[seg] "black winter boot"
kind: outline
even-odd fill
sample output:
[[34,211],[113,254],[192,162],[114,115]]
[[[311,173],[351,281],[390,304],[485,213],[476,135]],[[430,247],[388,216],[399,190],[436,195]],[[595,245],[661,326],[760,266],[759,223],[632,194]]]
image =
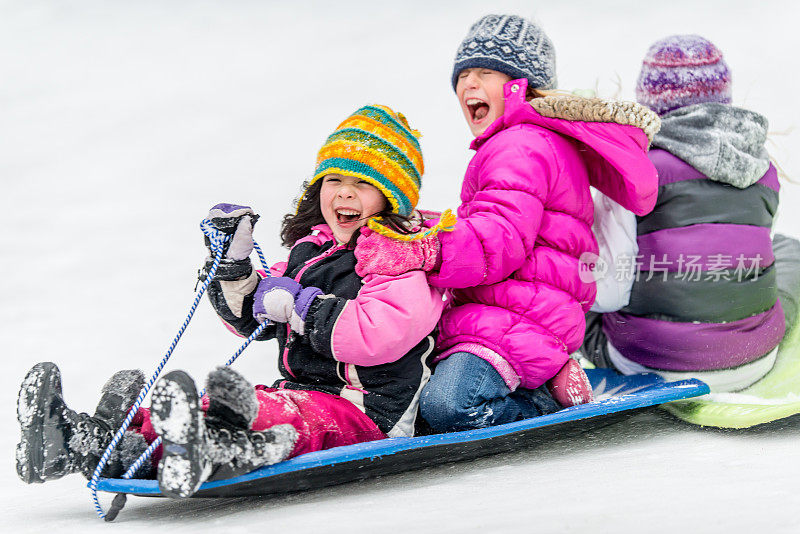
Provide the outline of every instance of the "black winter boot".
[[270,465],[283,460],[291,453],[297,438],[296,430],[290,425],[278,425],[261,432],[251,431],[251,427],[257,416],[259,407],[254,387],[241,375],[232,368],[226,366],[216,368],[207,376],[206,391],[209,401],[209,405],[205,421],[208,440],[208,453],[214,467],[208,480],[220,480],[244,474],[264,465]]
[[73,471],[71,456],[68,451],[67,443],[71,435],[73,426],[76,422],[76,414],[66,408],[62,398],[61,377],[60,372],[56,365],[50,362],[44,362],[35,365],[27,374],[21,385],[18,397],[17,416],[21,429],[21,439],[16,448],[16,466],[19,477],[26,483],[41,483],[46,480],[59,478]]
[[[121,425],[144,385],[144,374],[139,370],[123,370],[117,372],[106,382],[101,391],[101,396],[93,416],[83,413],[78,414],[77,428],[70,439],[69,445],[77,460],[77,466],[87,479],[91,477],[101,457],[114,435]],[[147,447],[144,437],[134,432],[126,432],[112,454],[103,471],[103,477],[119,478]]]
[[[233,375],[217,372],[209,382],[213,384],[214,398],[210,397],[209,417],[204,419],[193,380],[184,371],[174,371],[164,376],[154,387],[151,416],[154,428],[162,437],[164,445],[158,475],[161,492],[167,497],[184,498],[193,495],[205,480],[229,478],[247,473],[256,468],[283,460],[292,452],[298,434],[291,425],[280,425],[259,432],[235,426],[245,420],[254,418],[257,411],[257,402],[253,413],[251,402],[245,400],[243,404],[227,402],[232,398],[228,394],[237,391],[243,392],[240,381],[235,378],[230,391],[220,387]],[[255,391],[250,387],[250,392],[255,402]]]
[[196,491],[209,474],[211,467],[206,460],[204,434],[205,428],[195,383],[187,373],[175,370],[167,374],[158,381],[153,390],[151,406],[151,421],[154,429],[161,437],[163,450],[158,469],[159,486],[163,495],[174,498],[189,497]]
[[[143,384],[143,374],[139,371],[119,371],[105,385],[95,415],[90,417],[87,413],[77,413],[66,406],[63,399],[60,370],[52,362],[43,362],[34,366],[25,377],[19,392],[17,414],[21,429],[21,439],[16,448],[17,473],[25,483],[38,483],[58,478],[76,472],[82,472],[85,476],[90,477],[116,429],[121,423]],[[114,454],[103,474],[109,476],[125,467],[120,462],[120,454]],[[126,436],[122,441],[128,456],[141,448],[141,443],[135,438]]]
[[286,459],[293,450],[297,441],[297,430],[289,424],[276,425],[262,431],[235,429],[225,426],[219,426],[213,421],[208,421],[206,431],[207,453],[212,465],[212,470],[207,480],[218,480],[227,479],[246,474],[258,468],[277,463]]
[[254,387],[240,374],[230,367],[221,365],[209,373],[206,382],[206,392],[209,402],[208,410],[206,414],[207,423],[213,420],[222,423],[226,422],[236,428],[246,430],[250,428],[258,413],[258,403]]

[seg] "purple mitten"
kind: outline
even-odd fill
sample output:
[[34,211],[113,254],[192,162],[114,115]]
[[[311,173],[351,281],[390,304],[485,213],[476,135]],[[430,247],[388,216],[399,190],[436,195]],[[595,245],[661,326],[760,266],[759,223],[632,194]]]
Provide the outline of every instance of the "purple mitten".
[[260,323],[266,320],[283,323],[289,322],[294,308],[295,297],[301,292],[302,286],[292,278],[286,277],[268,277],[260,280],[254,296],[253,315]]
[[368,274],[377,274],[395,276],[414,270],[430,271],[435,267],[439,258],[440,247],[438,237],[433,236],[407,241],[393,239],[367,229],[362,229],[362,233],[365,237],[359,241],[354,251],[357,260],[356,273],[362,277]]
[[[227,242],[224,248],[224,257],[233,260],[244,260],[250,256],[253,250],[253,239],[252,235],[253,227],[259,217],[249,206],[221,203],[212,207],[207,218],[216,229],[224,234],[232,236],[231,240]],[[206,244],[209,245],[209,239],[206,237]]]
[[303,336],[306,316],[314,299],[323,292],[315,287],[303,287],[290,277],[268,277],[260,281],[254,297],[253,316],[260,322],[267,320],[283,323],[289,323],[292,329]]
[[295,299],[294,309],[289,321],[290,327],[300,335],[304,335],[305,331],[305,321],[309,310],[314,300],[323,293],[319,288],[311,286],[302,289]]

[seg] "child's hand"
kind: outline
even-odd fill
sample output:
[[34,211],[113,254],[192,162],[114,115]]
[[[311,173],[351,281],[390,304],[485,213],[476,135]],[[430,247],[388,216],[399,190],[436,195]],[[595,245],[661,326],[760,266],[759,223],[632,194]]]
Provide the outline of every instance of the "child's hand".
[[395,276],[414,270],[432,271],[437,266],[439,259],[440,245],[438,239],[435,235],[416,240],[404,241],[389,238],[365,228],[361,230],[365,238],[360,240],[354,251],[357,260],[356,273],[362,277],[368,274],[377,274]]
[[312,286],[304,288],[296,281],[288,277],[268,277],[260,281],[254,297],[253,312],[254,318],[260,322],[267,320],[282,323],[289,323],[291,329],[301,335],[304,335],[305,320],[311,305],[316,297],[322,294],[321,290]]
[[[235,260],[243,260],[248,258],[253,250],[253,239],[252,235],[253,227],[259,217],[250,207],[232,204],[220,203],[211,208],[207,218],[216,229],[225,235],[232,235],[232,239],[224,247],[224,258]],[[211,244],[206,236],[206,246]]]

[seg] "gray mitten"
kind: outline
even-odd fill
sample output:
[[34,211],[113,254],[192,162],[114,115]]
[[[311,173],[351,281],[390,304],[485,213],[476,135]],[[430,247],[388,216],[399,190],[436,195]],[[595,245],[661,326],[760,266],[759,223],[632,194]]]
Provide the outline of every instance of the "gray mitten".
[[[223,255],[216,272],[215,277],[220,280],[230,281],[246,279],[254,272],[249,257],[254,249],[253,228],[259,217],[249,206],[221,203],[212,207],[208,214],[207,219],[215,230],[231,238],[223,246]],[[210,257],[206,261],[204,268],[199,271],[199,280],[204,281],[212,266],[216,253],[212,246],[211,240],[206,234],[205,243],[210,252]]]

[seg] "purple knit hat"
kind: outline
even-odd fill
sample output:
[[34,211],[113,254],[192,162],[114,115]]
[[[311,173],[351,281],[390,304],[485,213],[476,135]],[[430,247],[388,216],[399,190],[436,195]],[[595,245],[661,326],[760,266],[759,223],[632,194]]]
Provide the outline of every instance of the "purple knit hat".
[[651,45],[644,59],[636,89],[637,101],[661,115],[678,108],[694,104],[708,102],[731,103],[731,75],[719,49],[711,42],[698,35],[674,35],[660,40]]

